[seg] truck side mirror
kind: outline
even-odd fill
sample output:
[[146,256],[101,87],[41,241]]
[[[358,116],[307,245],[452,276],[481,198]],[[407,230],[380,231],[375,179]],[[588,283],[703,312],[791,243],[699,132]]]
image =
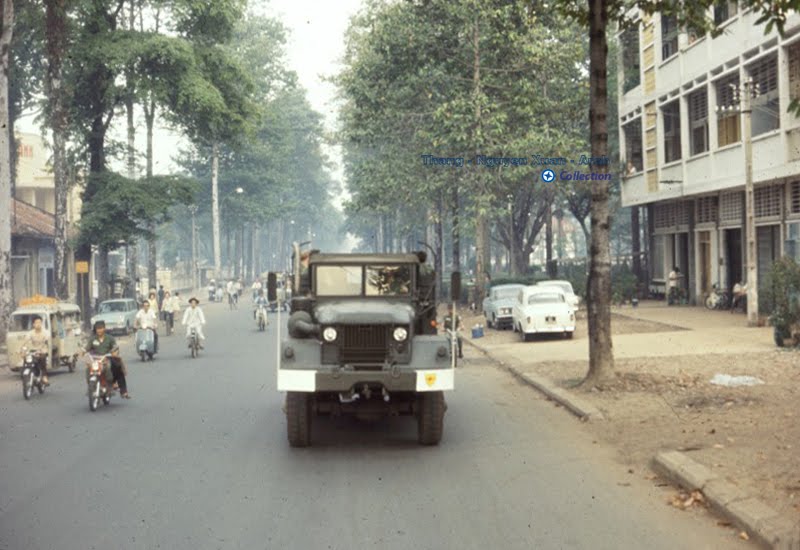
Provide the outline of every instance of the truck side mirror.
[[450,291],[451,289],[451,302],[459,302],[461,295],[461,273],[457,271],[451,274]]
[[269,302],[277,302],[277,278],[275,272],[269,272],[267,279],[267,293]]

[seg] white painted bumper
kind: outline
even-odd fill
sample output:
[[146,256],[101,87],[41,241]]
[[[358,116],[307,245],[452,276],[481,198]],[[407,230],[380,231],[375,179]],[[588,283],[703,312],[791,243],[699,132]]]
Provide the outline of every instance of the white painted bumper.
[[[414,371],[416,378],[416,384],[415,391],[420,392],[445,391],[454,390],[454,372],[453,368],[443,369],[419,370]],[[286,370],[280,369],[278,373],[277,386],[278,391],[316,392],[316,377],[317,371],[311,370]]]
[[524,332],[527,334],[554,333],[574,332],[576,326],[572,325],[573,326],[555,326],[533,327],[527,327]]

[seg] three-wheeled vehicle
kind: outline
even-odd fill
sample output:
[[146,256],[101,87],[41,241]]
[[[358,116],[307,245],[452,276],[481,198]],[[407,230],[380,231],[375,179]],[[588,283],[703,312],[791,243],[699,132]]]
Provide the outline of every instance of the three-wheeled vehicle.
[[60,302],[54,298],[36,296],[20,301],[20,307],[12,313],[7,340],[9,367],[16,373],[22,368],[23,358],[22,350],[25,340],[33,325],[33,319],[38,316],[42,319],[43,327],[50,339],[50,352],[47,360],[48,370],[56,369],[62,366],[67,366],[70,372],[74,372],[78,358],[82,351],[81,312],[77,305],[66,302]]

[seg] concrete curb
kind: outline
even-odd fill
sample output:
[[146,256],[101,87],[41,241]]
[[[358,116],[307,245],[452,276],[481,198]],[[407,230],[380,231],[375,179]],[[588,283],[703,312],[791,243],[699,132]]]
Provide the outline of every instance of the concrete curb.
[[711,470],[678,451],[666,451],[658,454],[652,461],[653,469],[671,481],[689,490],[701,490],[713,509],[744,531],[754,540],[765,548],[777,550],[800,550],[800,526],[788,517],[781,515],[761,501],[749,495],[733,484],[723,479]]
[[553,401],[562,406],[574,415],[583,421],[596,420],[603,420],[604,418],[600,410],[579,396],[559,386],[546,377],[531,373],[523,372],[520,368],[506,363],[492,355],[486,348],[469,339],[464,340],[517,378],[540,392]]

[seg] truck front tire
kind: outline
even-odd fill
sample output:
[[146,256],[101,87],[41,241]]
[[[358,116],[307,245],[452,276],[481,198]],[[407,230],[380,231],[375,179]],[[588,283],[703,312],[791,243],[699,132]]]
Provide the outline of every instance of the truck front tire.
[[446,408],[443,392],[423,392],[418,397],[418,439],[420,444],[425,445],[436,445],[440,442],[443,432],[443,419]]
[[286,399],[287,433],[290,446],[295,447],[306,447],[310,445],[311,441],[311,394],[303,392],[288,392]]

